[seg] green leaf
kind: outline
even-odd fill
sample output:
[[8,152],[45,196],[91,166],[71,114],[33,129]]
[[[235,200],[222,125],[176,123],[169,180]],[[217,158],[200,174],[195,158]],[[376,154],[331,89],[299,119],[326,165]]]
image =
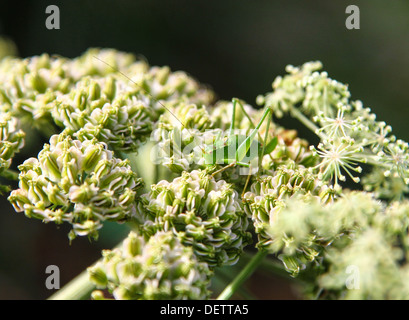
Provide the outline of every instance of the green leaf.
[[275,137],[265,146],[264,153],[264,154],[268,154],[272,152],[276,147],[278,143],[278,139],[279,138]]

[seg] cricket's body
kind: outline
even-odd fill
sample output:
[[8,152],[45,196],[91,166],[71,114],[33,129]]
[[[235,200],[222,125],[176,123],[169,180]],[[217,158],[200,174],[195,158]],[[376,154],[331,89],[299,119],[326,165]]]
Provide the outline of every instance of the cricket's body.
[[204,151],[204,158],[206,164],[221,164],[228,165],[233,163],[242,166],[249,167],[249,162],[250,162],[257,157],[261,156],[262,146],[258,141],[254,140],[247,143],[251,143],[243,159],[239,159],[237,151],[240,145],[245,142],[248,137],[244,135],[240,134],[234,134],[224,139],[215,141],[215,143],[211,146],[206,147]]
[[[260,159],[266,154],[271,153],[277,145],[277,137],[274,137],[268,144],[264,143],[267,138],[269,123],[270,119],[267,118],[272,114],[270,109],[266,108],[258,124],[256,125],[248,136],[240,134],[234,133],[235,129],[235,116],[236,104],[239,104],[240,107],[244,109],[243,105],[235,98],[232,99],[233,105],[232,119],[228,137],[222,139],[219,135],[212,145],[205,147],[203,155],[205,163],[210,165],[219,164],[225,165],[227,166],[215,172],[219,172],[226,168],[238,165],[245,167],[250,167],[251,161],[258,157]],[[266,134],[264,141],[261,143],[255,139],[265,119],[268,119]],[[249,117],[250,123],[252,123],[252,121]]]

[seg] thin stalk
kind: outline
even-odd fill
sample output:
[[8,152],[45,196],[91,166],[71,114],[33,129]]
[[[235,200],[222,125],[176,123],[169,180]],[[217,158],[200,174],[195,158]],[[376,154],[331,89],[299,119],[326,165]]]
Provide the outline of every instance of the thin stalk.
[[[262,260],[259,265],[259,271],[261,271],[264,273],[285,279],[287,280],[290,279],[289,273],[287,272],[283,266],[282,262],[278,262],[274,261],[268,257],[267,258]],[[254,256],[255,255],[247,252],[244,252],[242,256],[242,260],[250,261]],[[293,277],[290,281],[294,281]]]
[[[212,280],[212,286],[214,286],[214,292],[218,292],[222,290],[233,280],[234,276],[234,272],[229,268],[229,270],[219,270]],[[244,299],[249,300],[255,300],[256,298],[252,293],[248,291],[248,289],[242,286],[242,287],[238,288],[236,292],[237,295]]]
[[[251,128],[253,129],[257,127],[256,126],[253,122],[250,116],[247,112],[242,104],[238,101],[239,105],[240,106],[242,111],[247,119],[249,120]],[[259,132],[258,134],[260,141],[263,141],[261,136]]]
[[318,132],[319,128],[317,125],[316,125],[301,112],[296,108],[293,106],[291,107],[290,108],[290,112],[293,117],[297,119],[301,122],[309,129],[316,134],[317,134],[320,139],[323,140],[326,138],[325,136]]
[[18,172],[11,169],[7,169],[1,173],[1,176],[9,180],[18,180],[19,174]]
[[160,169],[158,164],[154,164],[153,167],[154,165],[153,178],[153,183],[158,183],[159,181],[160,173]]
[[[260,169],[262,165],[262,161],[264,157],[265,153],[264,155],[265,149],[265,144],[266,146],[269,130],[271,118],[271,115],[270,118],[267,123],[265,135],[264,139],[262,141],[263,144],[261,156],[259,160],[259,169]],[[273,161],[274,163],[274,160],[271,155],[271,153],[270,152],[269,156],[272,162]]]
[[217,298],[217,300],[226,300],[230,298],[243,284],[253,273],[265,257],[267,254],[267,250],[259,250],[249,262],[245,267],[237,276],[223,291]]
[[237,100],[235,99],[233,99],[233,103],[232,116],[231,124],[230,125],[229,136],[232,136],[235,128],[235,120],[236,110],[236,106]]

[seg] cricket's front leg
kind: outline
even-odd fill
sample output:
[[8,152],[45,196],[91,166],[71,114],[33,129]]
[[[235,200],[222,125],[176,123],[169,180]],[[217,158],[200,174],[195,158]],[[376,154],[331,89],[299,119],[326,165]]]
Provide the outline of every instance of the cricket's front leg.
[[236,158],[238,162],[239,162],[245,158],[248,151],[251,145],[259,131],[261,126],[266,118],[270,115],[271,110],[270,108],[266,108],[262,116],[262,117],[256,127],[252,131],[248,137],[244,140],[238,148],[236,154]]
[[235,162],[232,162],[226,166],[225,166],[218,170],[214,172],[213,172],[211,176],[213,177],[219,173],[223,172],[224,171],[229,168],[233,167],[237,165],[238,164],[234,161]]

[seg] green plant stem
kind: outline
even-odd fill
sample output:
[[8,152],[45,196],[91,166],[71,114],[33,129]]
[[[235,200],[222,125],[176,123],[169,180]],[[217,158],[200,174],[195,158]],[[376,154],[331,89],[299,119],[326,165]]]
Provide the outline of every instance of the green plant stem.
[[[266,274],[271,275],[282,278],[282,279],[294,281],[294,278],[289,277],[289,272],[287,272],[283,266],[283,262],[274,261],[268,257],[267,257],[261,261],[259,265],[258,271],[260,271]],[[255,255],[247,252],[244,252],[242,256],[242,260],[250,261],[254,256]]]
[[91,293],[95,288],[94,284],[90,282],[87,270],[85,270],[72,280],[65,286],[61,289],[49,297],[48,300],[84,300],[89,298]]
[[318,132],[319,128],[317,125],[316,125],[301,112],[295,107],[294,106],[290,107],[290,115],[297,119],[301,122],[309,129],[316,134],[317,134],[320,139],[323,140],[326,138],[325,136]]
[[[218,292],[222,290],[232,281],[234,277],[234,273],[230,270],[220,270],[217,275],[216,274],[212,280],[212,285],[214,288],[213,292]],[[248,291],[245,287],[241,286],[241,287],[237,289],[236,294],[242,298],[248,300],[255,300],[257,299],[252,293]]]
[[241,272],[237,276],[223,291],[217,298],[217,300],[225,300],[229,299],[244,282],[250,277],[267,254],[267,251],[261,250],[257,253],[253,257]]
[[160,170],[159,165],[155,164],[152,166],[154,167],[153,172],[153,179],[154,183],[158,183],[159,181],[160,174]]
[[19,174],[18,172],[11,169],[7,169],[1,173],[1,176],[9,180],[18,180]]

